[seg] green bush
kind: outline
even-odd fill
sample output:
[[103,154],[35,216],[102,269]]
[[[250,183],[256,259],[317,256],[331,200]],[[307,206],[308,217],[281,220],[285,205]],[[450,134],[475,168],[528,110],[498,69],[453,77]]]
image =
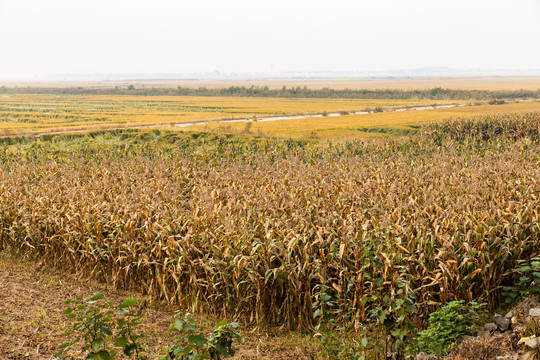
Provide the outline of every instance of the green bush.
[[[66,301],[68,308],[64,313],[68,318],[74,321],[72,328],[65,336],[76,336],[73,340],[60,345],[61,352],[57,356],[63,356],[65,351],[74,345],[82,342],[82,348],[86,353],[86,359],[101,360],[112,360],[121,352],[131,359],[149,359],[152,355],[154,359],[167,360],[192,360],[209,359],[218,360],[232,356],[236,353],[232,348],[233,341],[244,342],[243,337],[235,331],[241,326],[236,322],[228,323],[226,319],[217,324],[211,335],[207,337],[202,333],[196,331],[198,327],[190,314],[176,313],[176,320],[171,326],[171,330],[181,332],[174,344],[164,348],[161,357],[145,349],[139,341],[148,335],[136,331],[137,327],[142,324],[140,311],[135,310],[136,299],[128,297],[116,308],[112,301],[104,301],[102,293],[96,293],[92,296],[84,299],[79,297]],[[63,360],[65,357],[58,357],[54,360]]]
[[427,329],[419,333],[414,342],[407,347],[407,354],[413,355],[423,351],[429,354],[440,355],[448,353],[462,340],[463,336],[472,334],[474,326],[479,324],[483,313],[482,308],[486,305],[472,302],[466,306],[463,301],[452,301],[437,311],[430,314],[430,323]]
[[417,311],[411,292],[407,291],[397,283],[398,291],[392,296],[376,294],[366,299],[365,303],[369,303],[374,306],[364,324],[355,329],[353,319],[356,312],[356,308],[349,308],[345,311],[339,307],[340,296],[335,294],[329,286],[319,285],[313,299],[314,318],[318,321],[314,329],[318,332],[315,334],[322,347],[319,356],[325,359],[340,359],[361,360],[379,358],[385,359],[392,354],[402,360],[405,346],[415,330],[410,321],[410,316]]
[[236,353],[232,348],[233,341],[244,342],[243,337],[235,331],[240,327],[240,324],[233,322],[227,324],[227,320],[223,320],[217,324],[211,335],[207,337],[203,334],[196,331],[197,327],[194,320],[189,313],[178,312],[176,315],[176,320],[171,326],[171,330],[180,332],[174,344],[166,348],[166,355],[160,358],[160,360],[180,359],[180,360],[219,359],[232,356]]
[[348,326],[338,325],[338,317],[342,315],[342,310],[338,307],[334,298],[330,295],[331,290],[328,286],[320,285],[313,297],[314,318],[318,321],[315,330],[317,331],[315,335],[321,345],[321,350],[318,355],[322,358],[335,360],[339,359],[362,360],[366,360],[366,353],[369,348],[368,344],[372,339],[366,336],[359,340],[351,339],[352,330],[350,321]]
[[503,287],[503,292],[502,294],[507,304],[513,303],[518,299],[533,295],[537,295],[540,294],[540,257],[533,257],[530,261],[524,260],[517,260],[518,266],[513,270],[514,280],[514,285]]
[[[141,324],[141,314],[134,309],[137,300],[127,297],[118,307],[118,311],[114,312],[114,305],[112,301],[100,302],[103,298],[103,294],[97,292],[91,297],[84,299],[78,297],[65,302],[69,307],[64,313],[70,319],[75,320],[72,328],[65,336],[76,335],[75,339],[59,346],[64,351],[79,342],[83,341],[83,350],[88,351],[86,359],[105,360],[113,359],[121,351],[130,358],[140,359],[145,351],[138,340],[147,336],[135,332],[135,328]],[[116,330],[116,336],[113,335],[113,330]]]

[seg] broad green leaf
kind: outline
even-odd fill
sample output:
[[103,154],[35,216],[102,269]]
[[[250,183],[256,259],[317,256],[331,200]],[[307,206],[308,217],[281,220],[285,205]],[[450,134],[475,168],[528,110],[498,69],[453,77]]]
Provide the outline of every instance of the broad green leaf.
[[228,352],[228,350],[224,343],[218,342],[220,343],[214,344],[214,348],[217,350],[220,355],[224,355],[225,356],[229,355]]
[[103,333],[104,333],[108,335],[112,335],[112,332],[110,328],[106,326],[102,325],[101,324],[99,330]]
[[362,346],[365,347],[368,345],[368,340],[367,338],[363,338],[361,341]]
[[218,323],[217,323],[216,327],[219,327],[227,325],[228,321],[227,319],[223,319]]
[[101,348],[102,342],[100,339],[96,339],[91,342],[91,348],[93,352],[96,352]]
[[138,348],[137,344],[133,344],[133,343],[126,346],[125,346],[124,350],[124,354],[125,354],[130,357],[131,357],[131,355],[132,351]]
[[88,358],[96,360],[110,360],[112,359],[108,351],[104,350],[102,350],[96,353],[92,353],[88,355]]
[[171,328],[175,330],[182,331],[183,329],[183,322],[180,320],[176,320],[171,326]]
[[135,305],[136,304],[136,300],[133,298],[129,297],[125,299],[124,299],[122,303],[119,307],[122,308],[130,307]]
[[104,298],[103,294],[99,292],[97,292],[89,299],[87,300],[91,301],[94,301],[99,300]]
[[206,339],[203,334],[198,334],[196,335],[192,335],[188,338],[188,342],[194,344],[195,344],[198,346],[202,346],[206,343]]
[[124,348],[128,342],[128,340],[125,336],[121,336],[116,339],[114,343],[116,346]]
[[326,301],[324,302],[331,300],[331,296],[330,296],[327,294],[324,293],[320,294],[320,296],[321,300]]

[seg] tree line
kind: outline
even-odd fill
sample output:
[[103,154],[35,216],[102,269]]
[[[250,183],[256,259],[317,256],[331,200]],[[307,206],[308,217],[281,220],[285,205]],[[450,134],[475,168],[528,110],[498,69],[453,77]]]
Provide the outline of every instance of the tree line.
[[0,93],[58,94],[75,95],[132,95],[155,96],[218,96],[241,97],[266,97],[289,98],[335,98],[358,99],[422,99],[445,100],[483,100],[506,99],[540,99],[540,89],[534,90],[521,89],[517,90],[468,90],[450,89],[438,87],[427,89],[406,90],[402,89],[333,89],[329,88],[311,89],[305,86],[289,87],[284,86],[278,89],[274,89],[267,86],[232,86],[225,88],[217,88],[199,87],[195,88],[178,86],[177,88],[136,87],[132,85],[124,87],[119,86],[108,88],[72,87],[57,88],[47,87],[0,87]]

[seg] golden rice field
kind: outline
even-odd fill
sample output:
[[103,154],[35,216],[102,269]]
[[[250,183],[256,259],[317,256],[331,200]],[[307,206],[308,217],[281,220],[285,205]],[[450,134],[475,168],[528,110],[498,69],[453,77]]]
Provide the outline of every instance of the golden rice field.
[[[292,119],[266,122],[262,121],[254,122],[249,126],[249,131],[254,134],[262,134],[272,136],[326,138],[347,138],[379,136],[391,133],[404,133],[416,131],[420,125],[430,122],[459,117],[485,115],[490,115],[508,112],[533,111],[540,111],[540,102],[527,102],[523,103],[514,103],[499,105],[487,105],[412,111],[389,112],[351,115],[336,117],[317,117],[301,119]],[[238,133],[245,132],[246,123],[215,123],[213,124],[196,125],[182,128],[189,131],[205,131],[231,133]]]
[[[289,114],[330,112],[344,110],[360,110],[379,106],[386,108],[433,104],[434,100],[375,100],[264,98],[199,97],[107,96],[97,95],[83,96],[19,94],[0,96],[0,133],[11,135],[33,132],[40,133],[63,130],[90,129],[100,129],[144,125],[163,125],[186,122],[232,118],[258,117]],[[457,101],[436,101],[440,104],[455,103]]]

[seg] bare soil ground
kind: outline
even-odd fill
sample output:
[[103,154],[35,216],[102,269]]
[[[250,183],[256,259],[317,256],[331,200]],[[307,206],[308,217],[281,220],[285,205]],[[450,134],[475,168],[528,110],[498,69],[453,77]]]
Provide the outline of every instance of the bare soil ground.
[[[87,297],[98,291],[103,293],[106,299],[120,303],[122,299],[128,296],[135,297],[139,304],[150,300],[139,294],[114,290],[96,282],[79,279],[72,274],[49,268],[38,262],[28,260],[22,261],[0,254],[0,359],[53,359],[58,349],[58,345],[69,340],[63,335],[72,325],[63,313],[67,306],[62,301],[75,297]],[[316,356],[317,351],[311,336],[294,333],[277,332],[271,335],[242,327],[241,332],[246,338],[246,343],[233,346],[238,351],[233,359],[310,359],[310,355]],[[149,336],[146,341],[146,347],[156,352],[171,343],[174,337],[169,331],[169,326],[173,319],[174,310],[162,304],[151,303],[144,310],[144,324],[141,330]],[[210,332],[216,320],[202,317],[199,324],[205,333]],[[84,358],[83,353],[75,348],[69,355],[76,359]]]

